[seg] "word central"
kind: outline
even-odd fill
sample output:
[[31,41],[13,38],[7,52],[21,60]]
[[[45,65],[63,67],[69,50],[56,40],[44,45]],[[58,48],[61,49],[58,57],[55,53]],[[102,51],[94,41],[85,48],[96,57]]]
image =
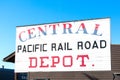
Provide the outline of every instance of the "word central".
[[82,22],[83,23],[79,22],[74,23],[76,22],[72,23],[68,22],[66,23],[62,23],[50,24],[35,26],[37,27],[32,27],[28,29],[24,30],[19,33],[19,40],[22,42],[24,42],[30,39],[42,36],[43,34],[45,36],[50,35],[65,34],[87,34],[99,36],[102,36],[102,34],[98,34],[97,31],[98,33],[98,29],[100,25],[101,24],[93,24],[95,25],[90,27],[93,28],[91,32],[87,32],[90,30],[86,28],[89,27],[89,26]]

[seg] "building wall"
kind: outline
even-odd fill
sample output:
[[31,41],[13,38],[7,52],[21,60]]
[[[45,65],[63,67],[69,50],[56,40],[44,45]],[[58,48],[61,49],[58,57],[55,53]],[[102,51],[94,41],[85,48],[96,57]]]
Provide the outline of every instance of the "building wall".
[[117,73],[115,72],[119,73],[118,72],[120,73],[120,45],[112,45],[111,50],[112,50],[111,55],[112,53],[111,58],[112,62],[111,60],[112,63],[112,72]]
[[[114,77],[114,80],[118,80],[118,77],[116,76],[112,76],[117,73],[119,74],[120,72],[120,45],[112,45],[111,48],[111,58],[112,62],[111,65],[112,63],[111,69],[112,67],[112,71],[99,71],[85,72],[32,72],[28,73],[28,79],[30,80],[43,79],[58,80],[99,80],[97,79],[102,80],[113,80]],[[95,79],[90,79],[91,77]],[[85,73],[87,74],[84,74]]]
[[85,73],[79,72],[38,72],[36,73],[32,72],[34,73],[29,73],[29,80],[42,79],[46,79],[47,78],[51,80],[99,80],[97,79],[102,80],[113,80],[113,77],[111,72],[102,71],[100,72],[84,72],[86,73],[91,77],[94,79],[91,79],[85,75],[83,74]]

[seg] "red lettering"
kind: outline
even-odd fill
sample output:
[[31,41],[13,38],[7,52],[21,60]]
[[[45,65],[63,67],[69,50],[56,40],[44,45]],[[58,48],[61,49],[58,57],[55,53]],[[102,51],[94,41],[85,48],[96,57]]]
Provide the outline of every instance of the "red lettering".
[[35,32],[35,28],[30,28],[32,29],[28,29],[29,39],[35,38],[37,36],[32,34],[34,33],[32,32]]
[[[72,56],[64,56],[63,59],[63,66],[66,67],[71,67],[73,64],[73,60]],[[70,63],[71,64],[66,64],[66,61],[69,61]],[[71,60],[68,60],[69,59]]]
[[40,57],[41,61],[41,63],[40,67],[43,68],[49,67],[49,64],[46,64],[44,63],[48,61],[44,61],[49,59],[49,57],[45,56],[47,57]]
[[53,56],[51,57],[52,59],[52,63],[51,67],[56,67],[55,63],[56,64],[57,64],[61,61],[60,60],[59,56]]
[[[73,63],[76,63],[74,62],[73,62],[73,58],[75,58],[71,55],[66,55],[62,57],[56,56],[50,56],[52,57],[48,56],[43,56],[39,57],[39,59],[40,63],[38,65],[38,61],[37,57],[29,57],[30,62],[29,67],[30,68],[37,68],[39,65],[39,68],[46,68],[46,69],[51,67],[52,68],[57,68],[57,66],[68,67],[73,67]],[[77,55],[76,57],[76,61],[78,61],[80,59],[79,63],[80,61],[80,66],[78,63],[78,66],[82,67],[86,67],[85,59],[88,60],[89,60],[89,56],[87,55]]]
[[80,57],[82,61],[80,66],[83,67],[87,66],[86,65],[85,62],[85,58],[89,59],[89,56],[87,55],[78,55],[77,57],[77,61]]
[[[37,58],[35,57],[29,57],[30,63],[29,69],[30,68],[36,68],[37,66]],[[34,61],[34,62],[33,63],[33,61]]]
[[25,33],[25,31],[23,31],[19,34],[19,38],[21,42],[24,42],[28,39],[26,38],[27,39],[22,39],[21,35],[23,34],[24,35],[23,33]]
[[[69,33],[72,33],[71,27],[72,29],[72,24],[68,23],[64,23],[63,26],[64,30],[63,28],[63,34],[67,34],[66,30],[67,32],[67,29]],[[68,27],[67,28],[67,26],[68,26]]]
[[51,27],[52,25],[53,33],[51,34],[57,34],[56,31],[56,26],[59,26],[59,24],[52,24],[48,26]]
[[93,35],[102,36],[102,34],[97,34],[99,26],[101,25],[99,24],[95,24],[95,28],[93,34]]
[[79,33],[79,31],[82,31],[82,30],[79,29],[82,27],[83,31],[84,35],[85,34],[89,34],[88,33],[87,31],[84,23],[80,23],[82,24],[80,25],[77,32],[75,33]]

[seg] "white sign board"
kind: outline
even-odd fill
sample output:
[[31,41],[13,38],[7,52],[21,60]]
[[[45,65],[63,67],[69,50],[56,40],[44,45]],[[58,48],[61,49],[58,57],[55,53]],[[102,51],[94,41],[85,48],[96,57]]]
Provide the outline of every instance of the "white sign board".
[[111,61],[110,42],[110,20],[109,18],[106,18],[102,19],[87,20],[79,21],[65,22],[46,24],[36,25],[24,26],[20,26],[16,28],[16,41],[15,68],[15,72],[45,72],[64,71],[104,71],[111,70]]

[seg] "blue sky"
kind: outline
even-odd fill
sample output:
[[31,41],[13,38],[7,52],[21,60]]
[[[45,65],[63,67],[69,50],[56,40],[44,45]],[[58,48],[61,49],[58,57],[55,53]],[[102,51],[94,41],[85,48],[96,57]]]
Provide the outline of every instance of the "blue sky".
[[118,0],[0,0],[0,69],[2,64],[3,66],[4,64],[5,68],[14,68],[14,64],[10,63],[3,62],[2,59],[14,51],[15,51],[15,40],[16,30],[16,26],[26,25],[35,24],[50,23],[52,22],[67,21],[86,19],[99,18],[110,17],[111,19],[111,44],[120,44],[120,5],[120,1]]

